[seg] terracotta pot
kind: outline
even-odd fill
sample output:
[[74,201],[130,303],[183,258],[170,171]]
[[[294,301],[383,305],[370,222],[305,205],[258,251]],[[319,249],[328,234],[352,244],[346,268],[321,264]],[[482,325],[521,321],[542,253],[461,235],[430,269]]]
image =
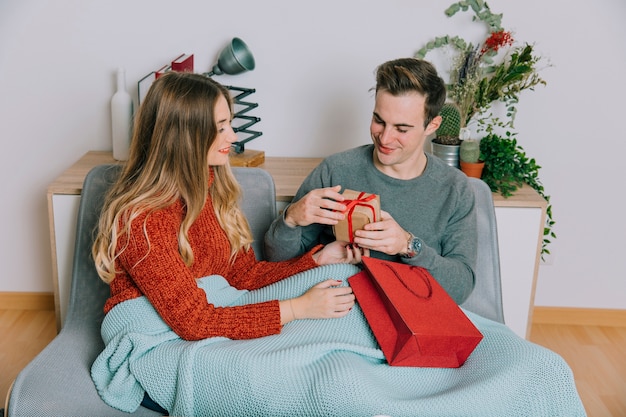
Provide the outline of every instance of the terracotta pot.
[[481,178],[482,173],[485,163],[482,161],[475,163],[464,162],[461,159],[460,164],[460,168],[468,177]]

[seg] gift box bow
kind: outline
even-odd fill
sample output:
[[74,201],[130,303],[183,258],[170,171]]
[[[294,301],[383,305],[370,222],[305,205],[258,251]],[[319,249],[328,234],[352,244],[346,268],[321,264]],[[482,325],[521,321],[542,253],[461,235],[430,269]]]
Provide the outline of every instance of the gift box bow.
[[365,192],[361,192],[350,190],[344,190],[343,195],[349,198],[343,201],[346,206],[342,213],[346,214],[346,219],[334,227],[335,236],[340,240],[344,240],[353,243],[354,239],[354,231],[362,229],[365,224],[378,221],[380,217],[380,205],[379,196],[375,194],[369,194]]

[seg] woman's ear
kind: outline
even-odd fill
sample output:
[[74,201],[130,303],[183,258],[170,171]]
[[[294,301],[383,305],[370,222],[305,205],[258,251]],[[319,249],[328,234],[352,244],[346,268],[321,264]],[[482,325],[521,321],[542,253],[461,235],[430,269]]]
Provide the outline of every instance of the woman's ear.
[[434,117],[426,127],[425,131],[426,135],[429,135],[433,133],[438,129],[441,124],[443,118],[439,115]]

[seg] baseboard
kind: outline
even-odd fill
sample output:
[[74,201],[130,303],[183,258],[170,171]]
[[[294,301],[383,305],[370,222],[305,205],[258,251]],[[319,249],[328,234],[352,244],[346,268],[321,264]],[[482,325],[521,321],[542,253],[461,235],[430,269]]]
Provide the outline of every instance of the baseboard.
[[534,306],[532,320],[533,324],[554,324],[577,325],[609,326],[614,327],[626,327],[626,310],[618,309],[582,308],[566,307],[550,307]]
[[0,292],[0,309],[5,310],[54,310],[54,295],[51,293],[23,292]]

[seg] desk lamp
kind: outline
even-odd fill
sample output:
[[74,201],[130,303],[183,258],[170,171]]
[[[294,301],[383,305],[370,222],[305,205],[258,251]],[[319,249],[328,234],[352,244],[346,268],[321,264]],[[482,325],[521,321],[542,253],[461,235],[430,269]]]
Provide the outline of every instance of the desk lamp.
[[[247,71],[252,71],[255,67],[255,61],[253,56],[244,41],[236,37],[231,40],[231,43],[220,52],[217,62],[210,71],[203,74],[208,77],[225,74],[230,75],[235,75]],[[233,98],[235,108],[241,109],[234,113],[233,119],[242,119],[246,122],[237,126],[233,126],[233,129],[236,133],[241,132],[250,135],[243,140],[233,143],[233,148],[235,152],[239,154],[244,152],[246,143],[254,139],[262,134],[261,132],[250,130],[250,127],[262,119],[245,114],[253,108],[259,107],[257,103],[243,101],[244,98],[255,92],[255,89],[230,86],[224,86],[228,89],[236,93]]]

